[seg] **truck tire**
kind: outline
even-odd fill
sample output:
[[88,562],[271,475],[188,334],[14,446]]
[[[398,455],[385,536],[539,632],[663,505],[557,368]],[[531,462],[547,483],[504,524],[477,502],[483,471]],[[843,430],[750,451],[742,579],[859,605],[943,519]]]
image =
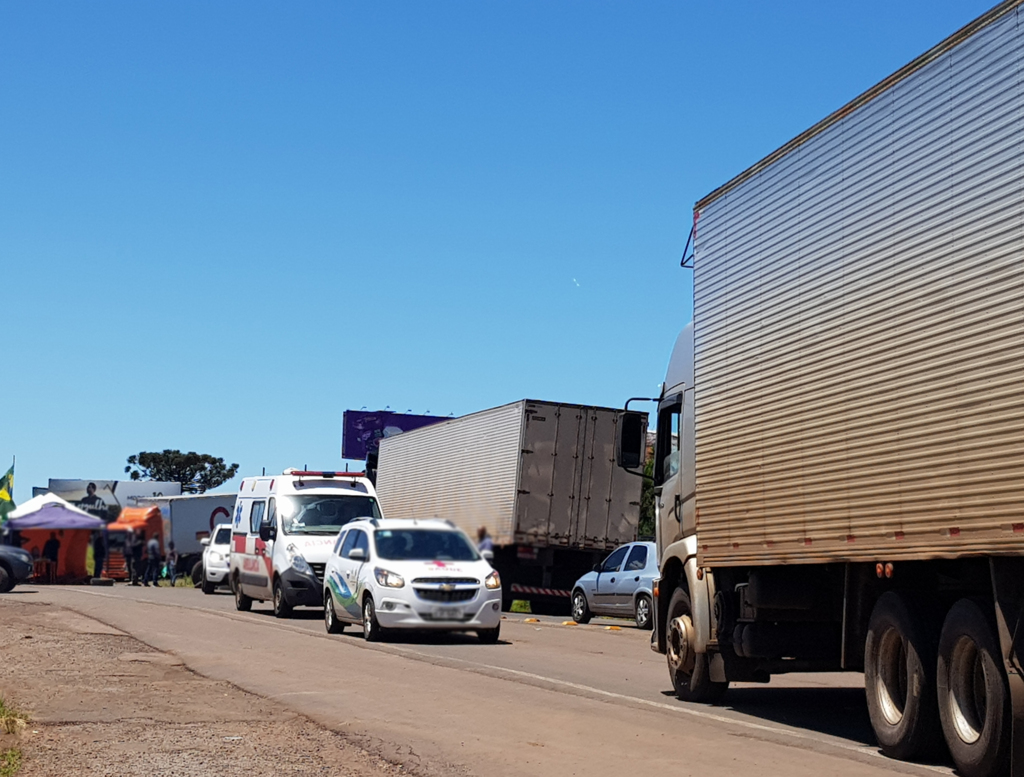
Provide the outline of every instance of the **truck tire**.
[[291,617],[293,609],[291,605],[287,602],[280,579],[275,577],[272,592],[273,597],[272,602],[274,615],[278,618],[287,618]]
[[4,565],[0,564],[0,593],[6,593],[10,591],[14,588],[16,582],[14,576]]
[[344,630],[345,624],[337,618],[332,596],[328,591],[325,595],[325,604],[324,608],[325,616],[325,627],[328,634],[341,634]]
[[635,618],[635,622],[638,628],[642,630],[651,630],[653,627],[653,604],[651,598],[646,594],[642,594],[637,597],[634,610]]
[[941,744],[934,669],[938,639],[936,618],[932,617],[927,606],[890,590],[879,598],[869,618],[865,647],[865,686],[869,717],[881,750],[888,756],[901,760],[913,760],[935,754]]
[[577,589],[573,592],[571,602],[573,619],[576,623],[583,624],[589,623],[592,616],[585,594],[582,590]]
[[201,559],[193,565],[191,569],[190,576],[194,587],[201,587],[205,574]]
[[993,604],[962,599],[953,606],[945,618],[939,641],[937,671],[938,705],[943,734],[959,773],[965,777],[988,777],[1008,771],[1011,734],[1010,697],[993,619]]
[[692,617],[692,609],[688,592],[682,588],[676,588],[669,603],[668,614],[668,645],[667,656],[669,672],[677,697],[682,701],[701,703],[714,703],[720,700],[728,688],[728,682],[712,682],[710,678],[709,657],[705,654],[697,654],[691,658],[685,658],[685,651],[673,650],[672,637],[672,625],[675,620],[684,616]]
[[236,573],[231,582],[231,587],[234,595],[236,610],[241,611],[250,611],[253,603],[253,599],[242,592],[241,585]]

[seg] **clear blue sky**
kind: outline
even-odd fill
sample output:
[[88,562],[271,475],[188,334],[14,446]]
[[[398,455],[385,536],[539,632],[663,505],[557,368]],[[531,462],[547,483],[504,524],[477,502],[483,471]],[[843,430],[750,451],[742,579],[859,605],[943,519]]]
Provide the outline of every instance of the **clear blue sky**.
[[863,0],[859,2],[458,2],[42,2],[0,3],[0,323],[4,360],[0,382],[0,472],[17,456],[15,499],[23,501],[50,477],[119,478],[129,454],[172,447],[211,453],[242,464],[242,475],[297,466],[340,469],[340,419],[345,408],[463,414],[526,397],[617,406],[627,397],[656,391],[676,334],[690,317],[690,275],[679,267],[693,202],[989,8],[995,0]]

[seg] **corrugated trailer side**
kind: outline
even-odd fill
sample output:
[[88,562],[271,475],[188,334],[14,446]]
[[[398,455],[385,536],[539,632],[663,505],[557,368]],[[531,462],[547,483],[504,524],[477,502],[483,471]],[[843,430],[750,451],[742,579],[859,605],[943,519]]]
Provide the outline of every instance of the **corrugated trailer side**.
[[524,402],[520,401],[436,424],[381,440],[376,488],[384,516],[389,518],[442,517],[453,521],[473,537],[479,525],[487,525],[496,544],[510,544],[513,540],[516,497],[523,419]]
[[1022,125],[1024,38],[1018,4],[1005,3],[964,33],[935,49],[698,205],[694,269],[697,526],[700,564],[724,566],[868,559],[934,558],[1024,552],[1024,313],[1024,129]]

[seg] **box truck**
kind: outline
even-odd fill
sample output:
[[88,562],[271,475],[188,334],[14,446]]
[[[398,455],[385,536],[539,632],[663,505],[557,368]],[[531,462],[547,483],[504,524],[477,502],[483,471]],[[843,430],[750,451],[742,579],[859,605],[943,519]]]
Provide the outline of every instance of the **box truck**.
[[206,493],[202,494],[162,497],[141,497],[135,500],[139,507],[155,506],[160,510],[163,520],[163,548],[167,548],[169,542],[174,542],[176,551],[179,555],[178,573],[189,574],[195,565],[201,561],[203,552],[202,539],[210,536],[216,524],[230,522],[237,497],[236,493]]
[[[1019,0],[998,6],[695,204],[693,320],[677,341],[658,406],[655,481],[660,568],[653,647],[666,655],[671,680],[680,699],[716,701],[732,681],[766,681],[777,672],[863,670],[871,722],[883,752],[899,759],[943,758],[945,749],[966,777],[1024,773],[1024,621],[1024,80],[1024,20]],[[623,463],[636,466],[642,446],[639,421],[622,420],[633,428],[616,451]]]
[[614,452],[618,417],[614,409],[530,400],[523,400],[381,439],[376,486],[383,513],[387,518],[444,518],[452,521],[474,538],[483,526],[493,542],[493,566],[501,573],[505,609],[516,599],[529,600],[534,612],[568,612],[572,584],[617,545],[635,539],[640,507],[641,479],[616,467]]

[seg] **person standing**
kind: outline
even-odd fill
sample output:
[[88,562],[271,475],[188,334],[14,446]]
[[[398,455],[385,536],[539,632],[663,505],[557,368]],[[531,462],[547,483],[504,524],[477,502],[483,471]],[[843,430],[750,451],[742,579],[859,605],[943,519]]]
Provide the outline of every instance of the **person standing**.
[[55,532],[51,532],[50,537],[44,544],[42,552],[42,556],[47,562],[47,582],[51,583],[56,582],[59,556],[60,543]]
[[170,541],[168,547],[168,552],[166,561],[167,569],[171,587],[174,587],[176,583],[177,571],[178,555],[173,541]]
[[486,551],[489,551],[493,553],[493,541],[489,534],[488,529],[484,526],[480,526],[477,533],[478,541],[478,550],[482,553]]
[[146,567],[143,585],[148,588],[151,579],[154,586],[158,586],[160,559],[160,548],[155,532],[146,545]]
[[107,551],[107,541],[105,529],[101,529],[94,533],[92,543],[94,563],[93,578],[102,578]]
[[145,548],[144,537],[138,536],[132,533],[133,542],[131,550],[132,567],[131,576],[131,584],[136,586],[140,585],[140,576],[144,576],[143,561],[143,556]]

